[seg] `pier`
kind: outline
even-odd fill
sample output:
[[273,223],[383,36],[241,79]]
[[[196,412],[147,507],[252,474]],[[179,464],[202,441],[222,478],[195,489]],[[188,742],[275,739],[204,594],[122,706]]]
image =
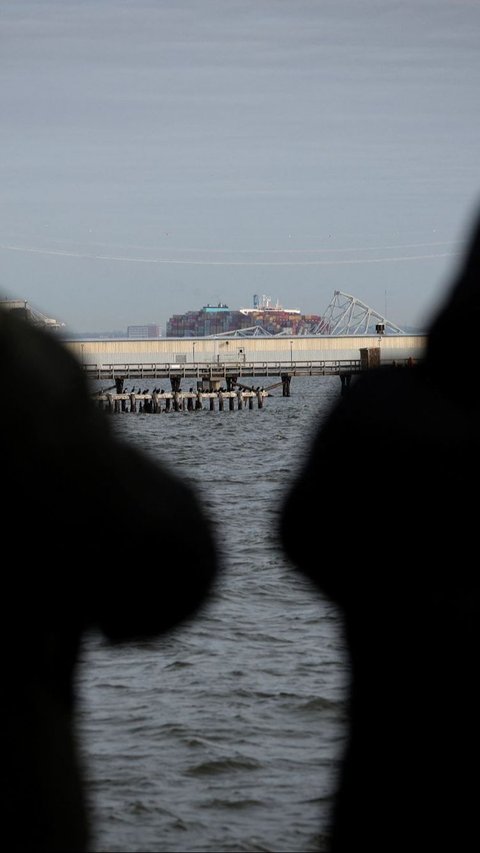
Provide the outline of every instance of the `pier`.
[[99,381],[123,379],[132,380],[154,379],[175,381],[216,381],[234,386],[238,381],[261,379],[282,379],[304,376],[339,376],[343,384],[343,377],[352,375],[377,364],[407,364],[409,360],[419,361],[424,355],[426,340],[424,335],[379,335],[263,337],[172,338],[142,339],[66,340],[65,345],[75,356],[89,379]]
[[[283,397],[290,397],[292,380],[296,377],[337,376],[340,380],[342,393],[346,390],[353,376],[376,366],[390,364],[406,366],[423,358],[426,346],[426,337],[422,335],[337,335],[246,337],[227,337],[79,340],[66,340],[65,345],[75,355],[88,379],[96,382],[115,381],[117,394],[122,394],[125,381],[166,380],[170,384],[169,393],[184,393],[180,385],[195,382],[197,391],[216,393],[224,385],[227,392],[238,394],[238,390],[250,390],[261,379],[267,390],[275,386],[264,381],[278,379],[276,384],[282,386]],[[250,406],[249,398],[245,397],[243,404]],[[146,403],[138,399],[137,407]],[[117,403],[122,407],[122,400],[118,398]]]
[[[115,383],[117,401],[122,401],[125,396],[124,391],[124,382],[130,380],[142,380],[163,379],[170,383],[172,394],[179,393],[187,400],[201,393],[201,399],[220,393],[224,395],[226,400],[228,394],[243,394],[245,401],[249,402],[251,394],[256,395],[259,391],[240,381],[244,379],[267,378],[278,378],[281,380],[266,387],[266,392],[281,385],[283,396],[290,397],[291,378],[310,376],[339,376],[341,383],[342,394],[347,389],[353,376],[380,364],[379,351],[375,349],[361,349],[359,360],[309,361],[291,363],[279,362],[247,362],[178,364],[174,363],[128,364],[124,363],[96,365],[88,364],[84,365],[84,370],[90,380],[104,381],[112,379]],[[186,393],[181,391],[182,380],[196,380],[197,392],[192,391]],[[410,357],[388,362],[399,367],[411,365],[415,360]],[[142,402],[145,395],[137,392],[138,401]],[[161,397],[169,400],[169,395],[162,392]],[[99,398],[99,402],[109,403],[107,399]],[[225,391],[219,390],[223,383],[226,387]]]

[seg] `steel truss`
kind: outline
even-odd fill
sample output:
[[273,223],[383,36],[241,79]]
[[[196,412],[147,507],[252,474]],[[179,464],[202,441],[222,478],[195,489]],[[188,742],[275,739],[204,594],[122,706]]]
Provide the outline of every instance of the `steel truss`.
[[406,334],[398,326],[376,311],[358,299],[349,294],[339,291],[334,291],[334,295],[323,317],[322,321],[313,328],[312,334],[333,335],[366,335],[378,332],[377,326],[383,327],[382,332],[392,334]]

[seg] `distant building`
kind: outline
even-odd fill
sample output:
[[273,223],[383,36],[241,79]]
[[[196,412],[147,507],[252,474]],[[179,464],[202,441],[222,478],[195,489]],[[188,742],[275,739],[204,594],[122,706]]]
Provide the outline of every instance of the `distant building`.
[[252,308],[231,309],[225,304],[220,303],[215,306],[207,305],[197,311],[189,311],[184,314],[173,315],[167,322],[166,337],[199,337],[224,334],[238,330],[242,330],[258,326],[271,334],[281,334],[302,335],[310,333],[314,326],[318,325],[322,319],[321,315],[302,315],[299,309],[284,309],[277,303],[274,307],[269,297],[264,296],[260,299],[255,294]]
[[127,337],[130,338],[141,339],[154,338],[158,338],[160,334],[159,326],[155,324],[147,324],[145,325],[129,325],[127,328]]

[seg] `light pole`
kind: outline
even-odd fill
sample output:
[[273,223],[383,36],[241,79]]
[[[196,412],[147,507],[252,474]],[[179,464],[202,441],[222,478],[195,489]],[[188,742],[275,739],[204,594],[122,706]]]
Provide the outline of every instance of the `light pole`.
[[294,341],[290,340],[290,358],[291,366],[292,368],[293,362],[293,357],[292,350],[293,342]]
[[194,341],[192,342],[193,360],[193,364],[195,364],[195,351],[196,341]]
[[379,366],[381,362],[381,339],[385,332],[385,325],[382,321],[376,324],[376,330],[378,337],[378,345],[377,362],[377,366]]

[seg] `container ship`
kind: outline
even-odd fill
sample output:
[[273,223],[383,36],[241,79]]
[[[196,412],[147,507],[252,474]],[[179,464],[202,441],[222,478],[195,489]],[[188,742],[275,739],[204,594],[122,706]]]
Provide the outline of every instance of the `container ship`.
[[173,315],[167,322],[166,337],[197,337],[219,335],[259,327],[265,333],[273,335],[281,334],[290,335],[308,335],[322,320],[322,316],[314,314],[302,314],[299,308],[283,308],[277,301],[274,305],[269,296],[254,294],[252,307],[233,309],[223,303],[203,306],[200,310]]

